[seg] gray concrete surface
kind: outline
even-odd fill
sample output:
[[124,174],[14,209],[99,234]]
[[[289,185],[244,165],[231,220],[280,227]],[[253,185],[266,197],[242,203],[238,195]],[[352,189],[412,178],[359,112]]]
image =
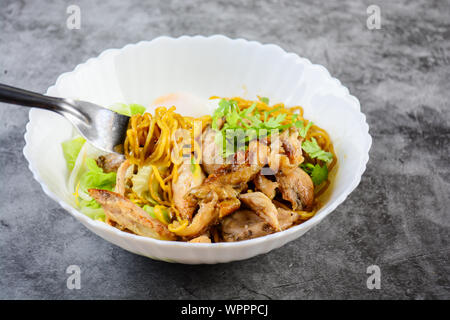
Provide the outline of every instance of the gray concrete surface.
[[[184,298],[229,299],[342,299],[450,299],[449,237],[450,83],[450,1],[323,1],[193,1],[129,2],[121,1],[0,1],[0,81],[44,93],[58,76],[108,48],[117,47],[162,35],[222,34],[276,44],[324,66],[359,98],[367,118],[374,141],[367,170],[357,190],[328,218],[304,236],[273,252],[246,261],[210,266],[188,266],[158,262],[134,255],[112,245],[91,233],[45,195],[33,179],[22,154],[23,136],[28,118],[27,109],[0,104],[0,299],[84,299],[98,298],[143,299]],[[66,286],[66,267],[73,264],[81,266],[81,290],[69,290]],[[72,3],[81,7],[82,23],[80,30],[68,30],[66,9]],[[372,3],[381,8],[381,30],[368,30],[366,9]],[[381,290],[368,290],[366,268],[374,264],[381,268]]]

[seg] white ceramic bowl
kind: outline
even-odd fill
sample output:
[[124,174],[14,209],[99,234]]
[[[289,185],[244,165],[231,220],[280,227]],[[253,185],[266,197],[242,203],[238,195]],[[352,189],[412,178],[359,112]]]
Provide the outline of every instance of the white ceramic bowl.
[[[67,171],[61,148],[61,142],[71,137],[73,128],[65,119],[56,114],[40,109],[31,109],[26,130],[24,154],[35,179],[40,183],[45,193],[57,202],[90,230],[105,239],[133,253],[165,261],[191,264],[228,262],[245,259],[265,253],[299,237],[327,216],[356,188],[365,169],[371,142],[365,117],[361,112],[359,101],[336,79],[331,77],[326,69],[292,53],[287,53],[278,46],[239,39],[233,40],[221,35],[207,37],[198,36],[177,38],[161,37],[116,49],[105,50],[100,56],[77,66],[74,71],[62,74],[48,91],[48,95],[80,99],[106,106],[119,102],[149,105],[156,97],[173,92],[188,92],[205,99],[213,95],[225,97],[240,96],[253,99],[258,95],[269,97],[271,102],[283,102],[289,105],[300,105],[304,107],[305,117],[328,131],[334,144],[339,163],[332,188],[329,188],[328,200],[313,218],[288,230],[260,238],[234,243],[198,244],[155,240],[123,232],[104,223],[90,219],[72,206],[73,199],[66,187]],[[180,114],[196,116],[210,111],[203,110],[185,110],[178,108]]]

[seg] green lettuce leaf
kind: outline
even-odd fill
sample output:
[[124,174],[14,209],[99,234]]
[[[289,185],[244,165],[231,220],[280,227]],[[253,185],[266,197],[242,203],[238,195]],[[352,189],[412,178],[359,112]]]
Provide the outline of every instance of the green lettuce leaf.
[[81,176],[80,181],[80,187],[85,193],[89,189],[93,188],[98,189],[102,189],[112,191],[114,190],[116,179],[116,172],[104,173],[102,168],[98,167],[98,166],[95,160],[91,158],[87,158],[85,164],[88,170]]
[[62,146],[64,157],[66,161],[68,169],[71,170],[74,168],[77,157],[82,147],[86,141],[82,136],[74,138],[73,139],[62,142]]
[[146,110],[147,109],[143,106],[138,104],[131,104],[129,105],[130,111],[131,116],[137,114],[143,114]]
[[[81,212],[95,220],[103,220],[104,222],[105,216],[104,211],[100,204],[96,200],[91,198],[88,194],[88,190],[92,188],[97,189],[102,189],[112,191],[114,190],[116,179],[116,172],[106,173],[99,167],[94,159],[90,158],[86,158],[84,165],[86,169],[80,178],[78,187],[82,191],[84,195],[77,196],[77,202]],[[78,188],[76,193],[78,194]]]
[[146,109],[144,106],[137,104],[126,104],[120,103],[114,105],[110,107],[110,109],[116,112],[130,117],[136,114],[142,114],[144,113]]
[[268,105],[269,105],[269,98],[265,97],[259,97],[259,100],[264,103]]
[[79,200],[80,211],[84,214],[95,220],[103,220],[103,222],[105,218],[105,214],[103,209],[99,203],[94,199],[90,200],[90,201],[82,199]]

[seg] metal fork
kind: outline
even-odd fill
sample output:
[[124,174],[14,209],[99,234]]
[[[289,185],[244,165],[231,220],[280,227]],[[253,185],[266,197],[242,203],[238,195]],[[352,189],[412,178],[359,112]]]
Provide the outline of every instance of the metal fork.
[[117,153],[122,153],[120,146],[125,140],[128,123],[130,118],[128,116],[122,115],[105,108],[89,102],[76,100],[66,99],[48,96],[3,84],[0,84],[0,102],[4,102],[23,106],[40,108],[53,111],[63,116],[72,123],[82,136],[94,146],[103,151]]

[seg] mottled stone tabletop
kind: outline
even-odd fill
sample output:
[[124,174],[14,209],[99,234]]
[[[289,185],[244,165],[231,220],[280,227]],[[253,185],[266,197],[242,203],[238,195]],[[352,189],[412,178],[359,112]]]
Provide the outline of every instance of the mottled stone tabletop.
[[[367,169],[358,188],[325,220],[302,237],[270,253],[244,261],[226,264],[193,266],[160,262],[129,253],[94,235],[45,195],[30,173],[22,153],[28,110],[0,103],[0,299],[89,299],[93,298],[148,299],[219,299],[359,299],[409,299],[450,298],[449,238],[450,130],[450,1],[312,1],[148,1],[0,1],[0,82],[42,92],[55,82],[57,76],[105,50],[163,35],[223,34],[233,38],[240,37],[265,43],[273,43],[323,65],[358,97],[369,124],[373,142]],[[81,269],[81,290],[69,290],[66,285],[66,267],[77,264]],[[67,6],[77,4],[81,10],[81,29],[72,31],[66,27]],[[366,283],[370,264],[379,266],[381,273],[381,289],[368,290]],[[368,9],[372,3],[380,9],[381,29],[368,29]]]

